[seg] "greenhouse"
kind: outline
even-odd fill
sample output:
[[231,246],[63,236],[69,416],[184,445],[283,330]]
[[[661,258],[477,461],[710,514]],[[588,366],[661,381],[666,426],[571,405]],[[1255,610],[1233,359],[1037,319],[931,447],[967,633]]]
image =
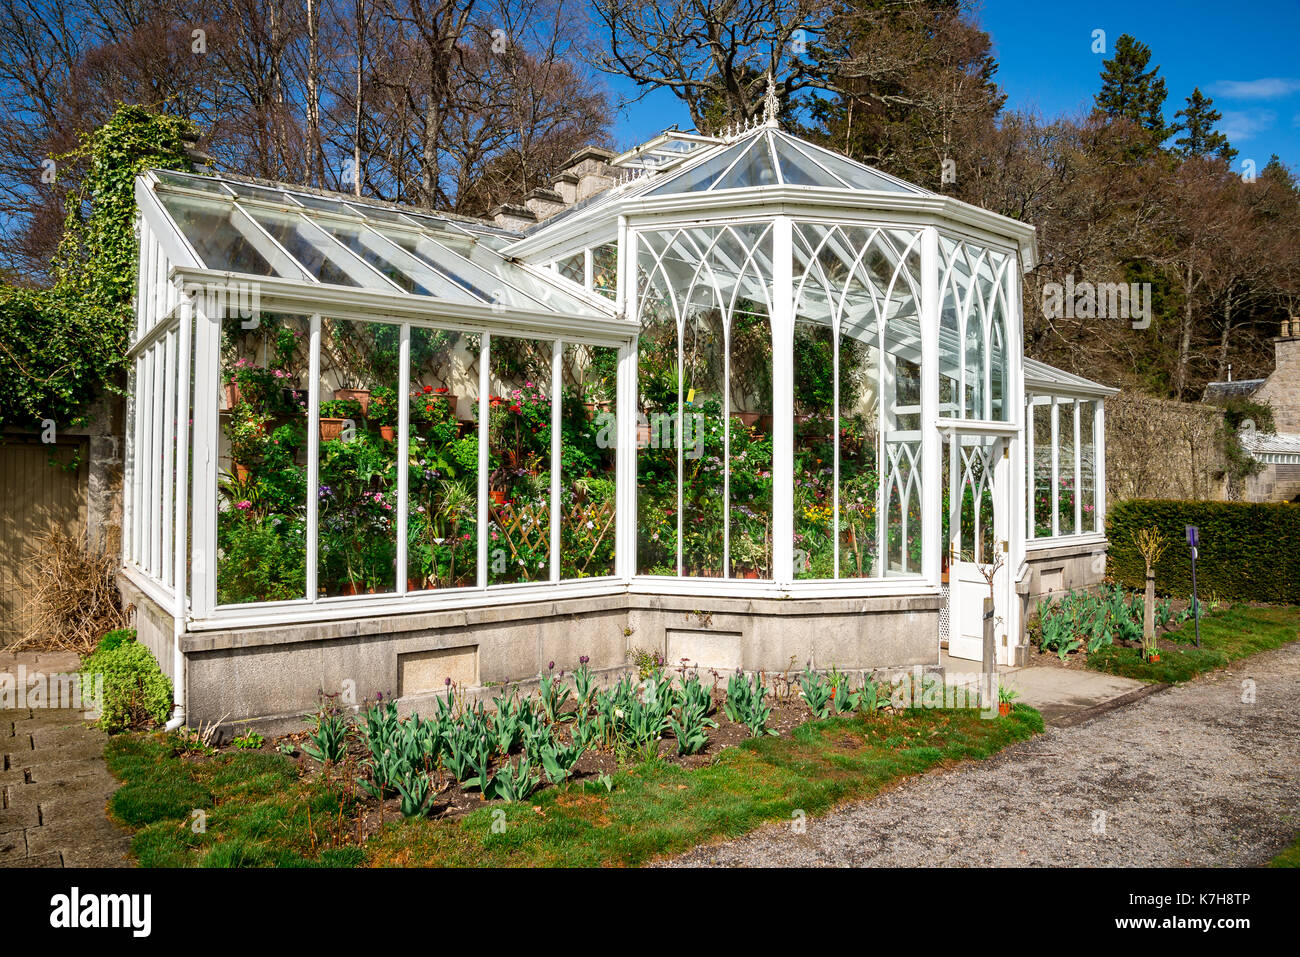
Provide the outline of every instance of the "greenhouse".
[[1097,583],[1104,569],[1104,387],[1022,356],[1021,273],[1035,264],[1034,228],[916,187],[783,132],[772,117],[717,137],[671,132],[601,164],[599,189],[579,200],[557,186],[545,215],[504,214],[491,223],[238,177],[151,171],[138,179],[140,263],[127,448],[124,578],[142,636],[175,682],[178,719],[271,722],[294,720],[322,694],[395,695],[419,708],[452,684],[469,692],[580,663],[612,677],[639,651],[710,670],[940,668],[949,659],[981,659],[984,599],[993,598],[998,660],[1022,656],[1024,606],[1037,593]]

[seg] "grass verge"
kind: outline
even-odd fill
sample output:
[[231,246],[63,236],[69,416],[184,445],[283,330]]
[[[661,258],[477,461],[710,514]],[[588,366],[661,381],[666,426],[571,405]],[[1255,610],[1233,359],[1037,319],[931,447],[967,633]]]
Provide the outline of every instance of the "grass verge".
[[690,770],[654,762],[616,773],[612,792],[596,781],[545,790],[523,804],[491,804],[455,821],[403,821],[385,826],[368,844],[369,863],[381,866],[590,866],[635,865],[712,840],[739,836],[768,821],[789,820],[798,810],[812,816],[847,800],[868,797],[904,778],[950,762],[982,759],[1043,729],[1038,711],[1018,704],[1007,718],[986,721],[973,711],[910,711],[896,716],[832,718],[799,726],[790,737],[755,739],[724,752],[714,764]]
[[1289,846],[1272,859],[1267,866],[1271,868],[1300,868],[1300,835],[1297,835],[1296,840]]
[[351,811],[336,792],[317,781],[304,780],[293,761],[276,753],[239,751],[200,759],[183,756],[170,736],[158,733],[121,735],[110,738],[104,753],[109,770],[124,783],[109,800],[110,817],[135,830],[131,849],[142,867],[355,866],[364,858],[359,846],[328,848],[330,823]]
[[1179,648],[1161,648],[1159,662],[1147,662],[1137,648],[1108,646],[1088,655],[1086,665],[1093,670],[1155,683],[1181,683],[1240,658],[1282,646],[1300,637],[1300,608],[1292,606],[1253,607],[1246,605],[1237,605],[1201,620],[1201,648],[1194,647],[1194,623],[1190,622],[1163,637],[1179,644]]

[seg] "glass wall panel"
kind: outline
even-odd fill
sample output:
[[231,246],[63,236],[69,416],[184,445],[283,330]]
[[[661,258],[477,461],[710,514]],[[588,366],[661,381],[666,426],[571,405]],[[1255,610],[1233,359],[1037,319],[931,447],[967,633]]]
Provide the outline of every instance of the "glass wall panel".
[[593,248],[592,253],[593,279],[593,291],[612,299],[616,297],[617,281],[618,248],[616,243],[608,243]]
[[730,414],[728,440],[729,479],[728,548],[731,577],[772,579],[772,434],[773,416],[772,393],[772,334],[765,304],[746,299],[739,302],[732,316],[729,338]]
[[400,325],[323,318],[321,326],[318,516],[318,594],[328,596],[393,592],[396,587],[397,474],[396,424],[399,402]]
[[794,544],[794,574],[796,578],[831,579],[835,577],[834,467],[835,455],[834,429],[836,349],[834,328],[828,323],[797,316],[794,335]]
[[[474,586],[477,578],[478,420],[480,335],[412,326],[410,333],[407,554],[407,590],[411,591]],[[383,409],[382,427],[397,425],[396,410]],[[372,412],[380,404],[372,399]]]
[[675,440],[680,378],[680,334],[676,319],[677,305],[673,287],[665,277],[664,266],[642,240],[638,264],[639,313],[637,435],[637,574],[675,576],[678,572],[678,454]]
[[1094,438],[1094,426],[1095,402],[1082,400],[1079,404],[1080,428],[1080,446],[1079,450],[1081,479],[1080,491],[1082,519],[1080,532],[1087,533],[1097,531],[1096,495],[1096,448]]
[[880,356],[875,329],[859,329],[840,337],[839,359],[838,480],[839,578],[861,578],[879,575],[883,572],[879,561],[880,443]]
[[[796,550],[808,554],[806,577],[848,578],[919,573],[922,548],[920,517],[920,394],[919,255],[916,232],[797,223],[794,238],[794,268],[796,295],[796,391],[810,393],[796,428]],[[821,554],[824,541],[834,542],[829,558]],[[817,323],[826,323],[827,333],[818,332]]]
[[1005,401],[1007,393],[1007,309],[1004,285],[1013,259],[1004,253],[942,234],[940,238],[940,416],[1006,421],[1008,413]]
[[561,410],[562,436],[561,475],[561,541],[560,572],[562,580],[614,575],[616,495],[615,455],[616,451],[616,431],[615,406],[618,358],[617,348],[567,344],[564,351],[564,396]]
[[1050,537],[1052,533],[1052,517],[1055,501],[1052,467],[1053,452],[1051,422],[1052,407],[1049,400],[1032,397],[1029,409],[1029,426],[1033,432],[1033,454],[1029,466],[1030,471],[1031,531],[1030,537],[1037,538]]
[[[638,233],[638,284],[642,329],[638,362],[642,420],[638,459],[638,569],[643,573],[707,577],[771,575],[771,331],[771,224],[757,223]],[[740,549],[728,562],[728,550],[733,544]]]
[[1071,400],[1057,400],[1058,416],[1057,442],[1058,446],[1058,519],[1057,534],[1068,535],[1076,533],[1075,520],[1075,444],[1074,421],[1075,403]]
[[217,541],[217,602],[222,605],[306,598],[307,396],[305,380],[309,362],[310,328],[307,318],[263,313],[249,318],[226,318],[221,325]]
[[550,572],[551,373],[553,348],[551,343],[493,335],[491,342],[490,455],[487,583],[498,584],[549,580]]
[[724,333],[721,313],[715,309],[693,311],[685,323],[682,348],[683,402],[680,413],[682,460],[681,502],[683,575],[702,577],[723,577],[724,526],[728,510],[724,486],[725,450],[725,425],[723,417],[724,369]]

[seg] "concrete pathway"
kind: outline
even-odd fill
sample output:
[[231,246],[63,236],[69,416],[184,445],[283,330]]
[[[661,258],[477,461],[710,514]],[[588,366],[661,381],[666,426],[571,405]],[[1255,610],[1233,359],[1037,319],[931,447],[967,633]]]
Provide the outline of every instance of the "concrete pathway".
[[[1148,684],[1136,680],[1077,668],[1061,668],[1046,666],[1016,668],[1000,664],[999,681],[1019,693],[1018,702],[1027,704],[1039,710],[1048,725],[1066,723],[1082,712],[1148,688]],[[945,653],[941,660],[948,682],[977,681],[981,663],[949,657]]]
[[[119,783],[108,773],[102,755],[106,735],[88,726],[79,710],[27,707],[0,711],[0,867],[63,867],[128,866],[129,833],[108,822],[105,805]],[[72,673],[79,667],[76,655],[0,652],[0,675],[13,674],[15,683],[22,665],[30,688],[35,674]]]
[[999,866],[1022,865],[1101,866],[1258,866],[1289,845],[1300,828],[1300,729],[1295,710],[1300,697],[1300,642],[1296,642],[1070,727],[1055,727],[986,761],[919,776],[874,799],[845,806],[821,819],[809,819],[802,835],[789,824],[770,825],[736,841],[699,848],[665,864],[669,866]]

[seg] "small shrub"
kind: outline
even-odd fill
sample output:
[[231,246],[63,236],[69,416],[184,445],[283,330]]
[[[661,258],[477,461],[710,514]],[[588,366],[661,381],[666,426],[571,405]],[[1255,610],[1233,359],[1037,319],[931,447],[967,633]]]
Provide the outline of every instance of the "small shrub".
[[132,627],[113,630],[105,633],[96,647],[96,651],[110,651],[128,642],[135,641],[137,637],[136,629]]
[[95,676],[102,675],[103,685],[102,711],[95,725],[109,733],[142,728],[165,721],[173,702],[173,690],[170,680],[162,673],[149,649],[133,639],[107,648],[100,648],[84,660],[81,670],[82,680],[93,686]]
[[246,728],[243,734],[237,736],[233,739],[232,743],[235,748],[243,750],[256,750],[261,748],[265,741],[264,736],[250,728]]

